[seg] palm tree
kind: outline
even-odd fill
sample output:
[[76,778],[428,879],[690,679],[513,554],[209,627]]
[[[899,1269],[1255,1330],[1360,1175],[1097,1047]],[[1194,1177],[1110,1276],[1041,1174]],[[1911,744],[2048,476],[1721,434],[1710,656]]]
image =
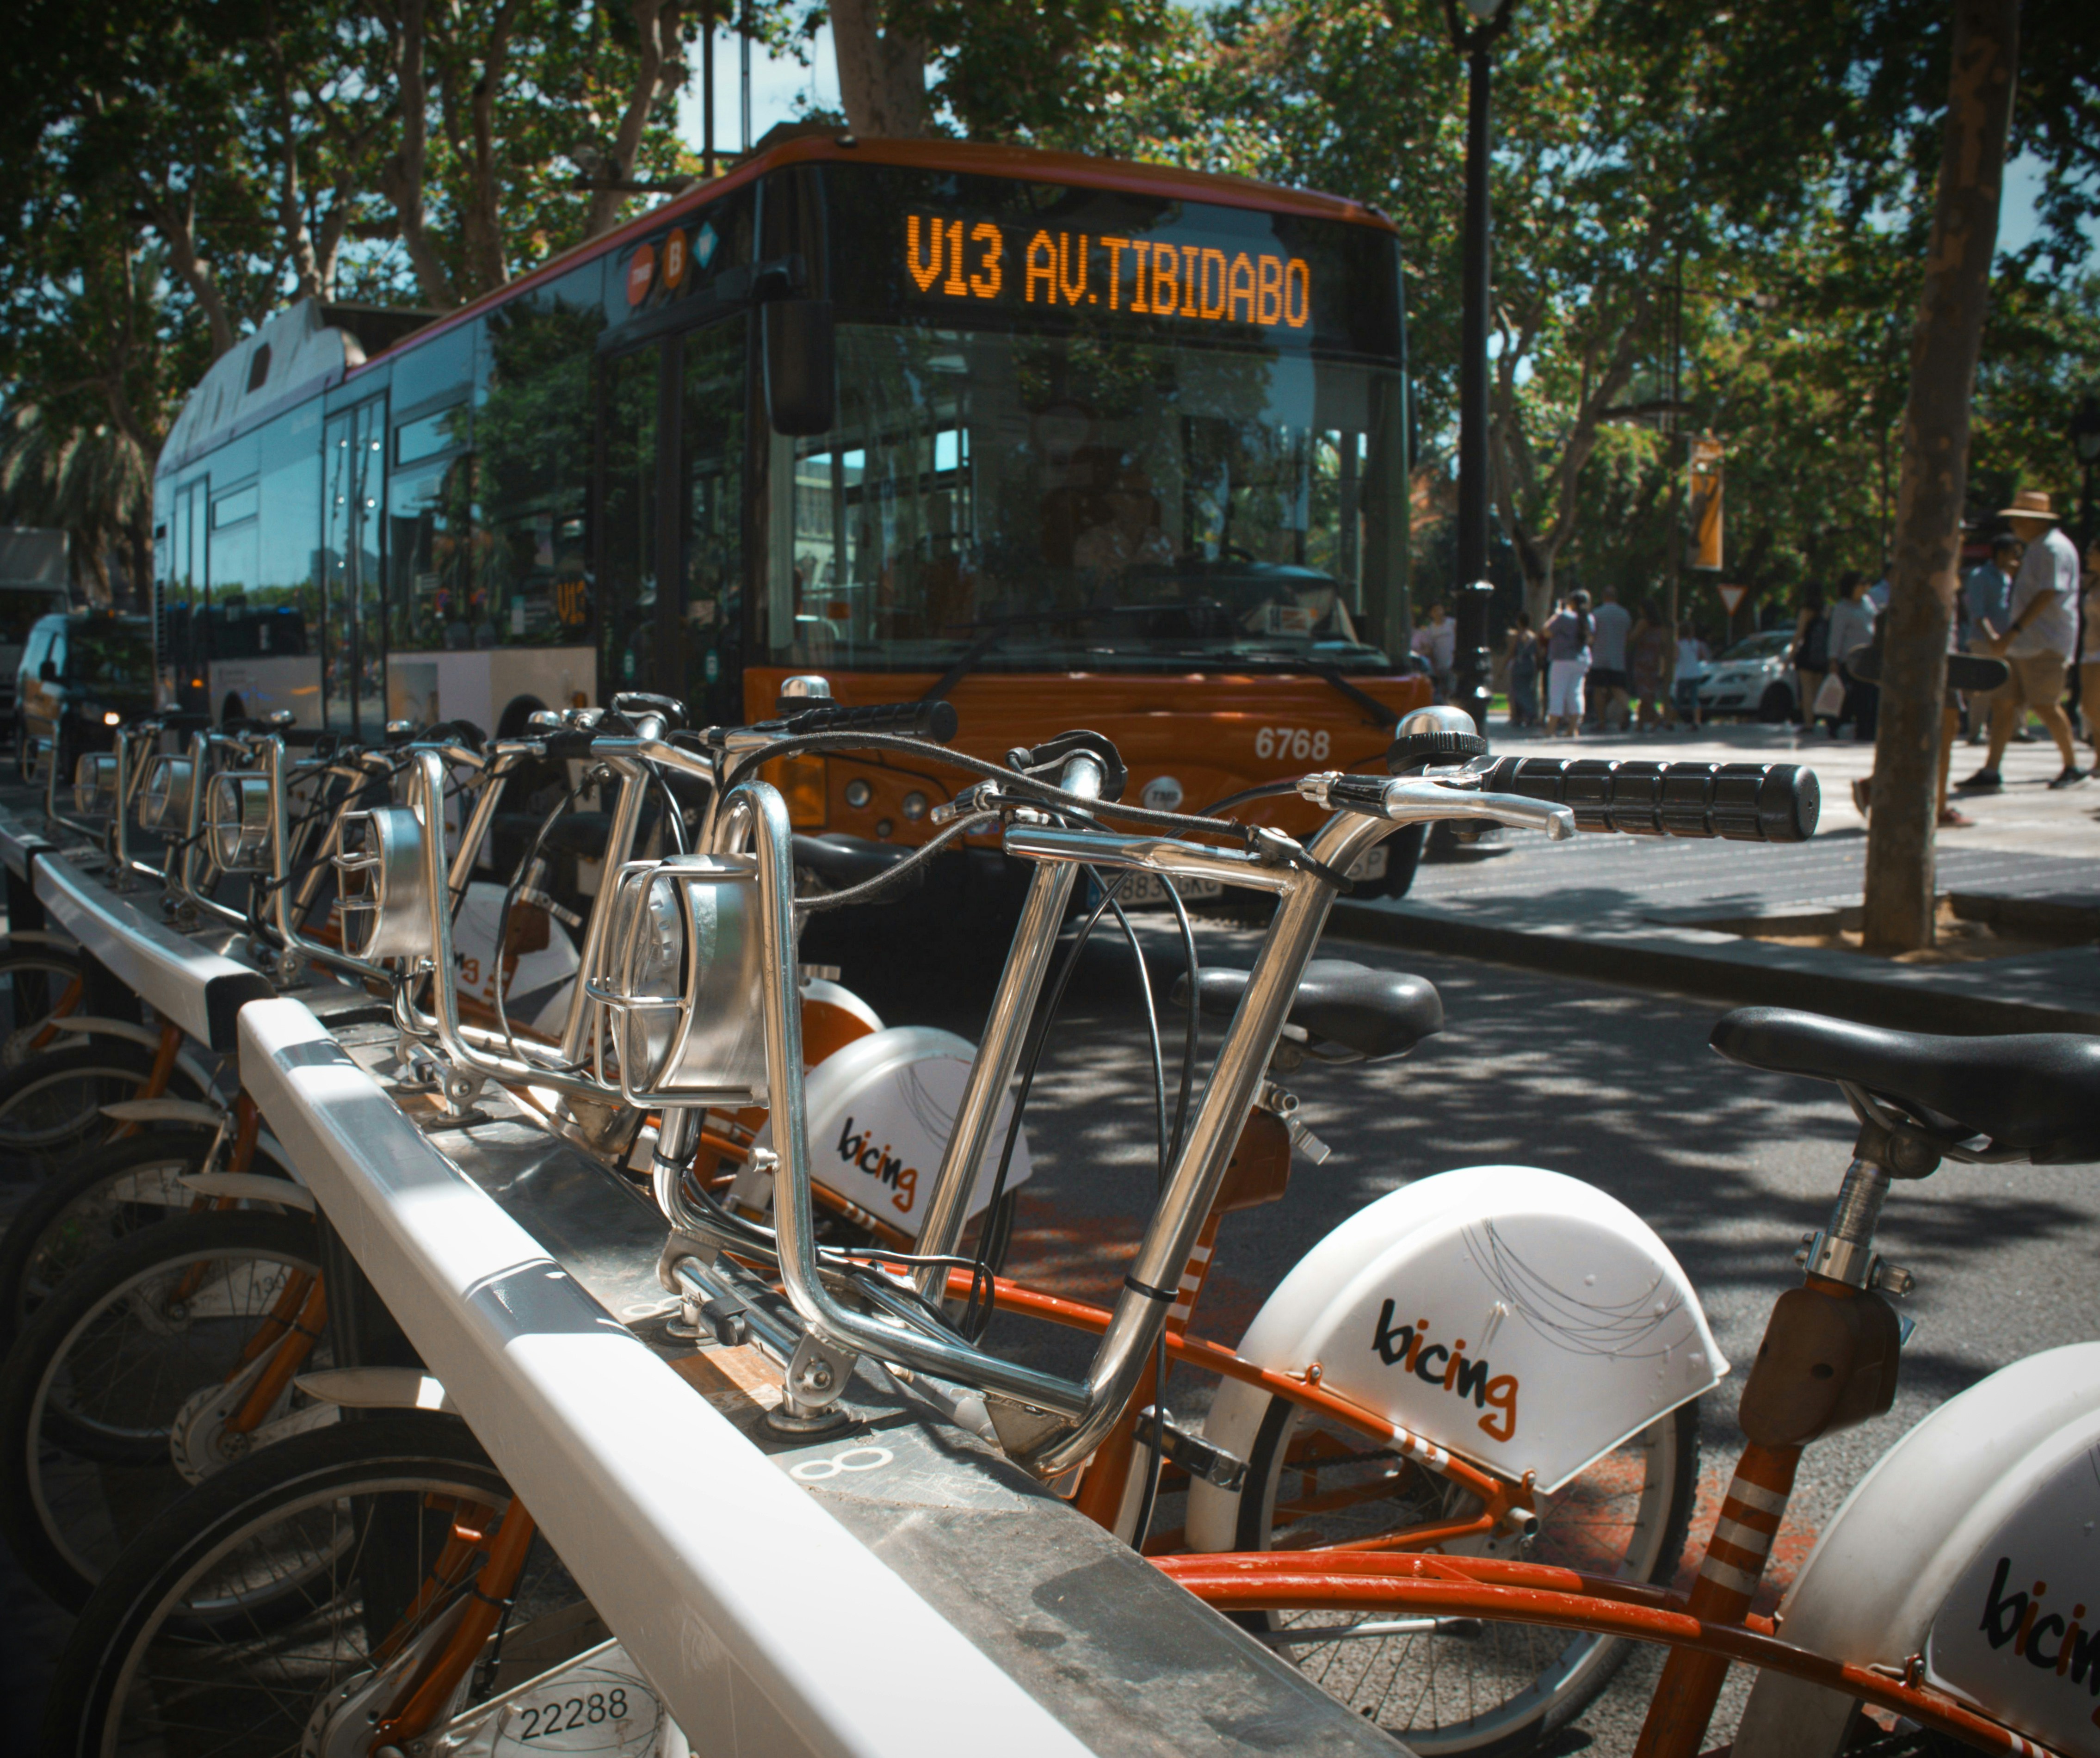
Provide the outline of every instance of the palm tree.
[[107,606],[112,601],[109,552],[120,545],[131,558],[131,591],[140,593],[146,575],[137,562],[150,554],[152,463],[139,443],[82,396],[41,395],[31,391],[0,409],[0,517],[11,523],[68,531],[79,582],[91,602]]

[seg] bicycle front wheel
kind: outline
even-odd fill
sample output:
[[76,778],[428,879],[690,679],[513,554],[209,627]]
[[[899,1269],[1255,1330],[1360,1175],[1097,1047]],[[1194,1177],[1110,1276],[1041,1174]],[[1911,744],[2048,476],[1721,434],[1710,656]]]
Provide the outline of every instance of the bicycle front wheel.
[[17,1209],[0,1238],[0,1352],[10,1348],[30,1314],[65,1278],[109,1247],[152,1223],[180,1217],[203,1205],[181,1180],[205,1169],[216,1137],[209,1130],[161,1126],[90,1151],[43,1182]]
[[[113,1137],[119,1126],[101,1114],[101,1107],[136,1097],[150,1074],[155,1058],[152,1051],[130,1041],[91,1038],[86,1043],[68,1039],[68,1046],[30,1056],[13,1070],[0,1075],[0,1152],[34,1158],[48,1167],[63,1165],[88,1148]],[[201,1099],[189,1076],[179,1068],[170,1076],[170,1095]]]
[[[308,1218],[227,1212],[164,1223],[112,1248],[69,1280],[38,1309],[0,1369],[0,1527],[24,1571],[64,1607],[76,1609],[136,1533],[191,1483],[217,1470],[252,1443],[250,1434],[230,1432],[218,1406],[240,1407],[242,1389],[267,1368],[269,1354],[287,1345],[320,1268],[317,1232]],[[281,1415],[297,1395],[287,1386],[264,1419]],[[305,1367],[327,1364],[324,1343],[306,1358]]]
[[[1625,1639],[1478,1620],[1294,1612],[1245,1614],[1238,1619],[1328,1691],[1427,1758],[1445,1754],[1502,1755],[1525,1752],[1575,1718],[1606,1685],[1629,1651]],[[1472,1494],[1361,1434],[1280,1397],[1273,1400],[1252,1447],[1236,1542],[1240,1549],[1306,1551],[1473,1517],[1480,1508]],[[1667,1582],[1682,1553],[1697,1484],[1696,1399],[1652,1423],[1539,1505],[1539,1530],[1522,1546],[1506,1535],[1441,1545],[1450,1554],[1501,1555],[1638,1582]]]
[[[148,1750],[161,1758],[292,1758],[322,1734],[333,1705],[349,1700],[383,1655],[399,1654],[442,1623],[474,1586],[474,1547],[497,1531],[514,1506],[511,1491],[461,1422],[448,1417],[408,1413],[377,1417],[293,1438],[232,1466],[192,1491],[141,1535],[85,1606],[51,1681],[44,1734],[46,1758],[104,1758]],[[579,1646],[597,1637],[573,1584],[543,1540],[536,1540],[513,1594],[504,1672],[479,1666],[457,1686],[448,1713],[512,1683],[506,1672],[534,1627],[561,1626]]]
[[85,966],[79,955],[58,947],[33,943],[0,946],[0,1069],[12,1070],[36,1054],[70,1044],[71,1040],[50,1033],[49,1020],[69,997],[76,1000],[85,980]]

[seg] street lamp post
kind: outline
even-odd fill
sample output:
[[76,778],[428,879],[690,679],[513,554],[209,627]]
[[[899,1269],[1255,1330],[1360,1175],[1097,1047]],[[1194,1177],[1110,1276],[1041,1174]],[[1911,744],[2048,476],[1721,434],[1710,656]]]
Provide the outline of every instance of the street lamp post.
[[1486,732],[1492,660],[1488,650],[1486,619],[1492,588],[1488,581],[1489,389],[1488,341],[1492,286],[1492,247],[1489,171],[1492,152],[1490,46],[1506,28],[1513,0],[1444,0],[1454,44],[1467,59],[1469,78],[1462,263],[1462,308],[1458,394],[1460,421],[1454,604],[1454,700]]

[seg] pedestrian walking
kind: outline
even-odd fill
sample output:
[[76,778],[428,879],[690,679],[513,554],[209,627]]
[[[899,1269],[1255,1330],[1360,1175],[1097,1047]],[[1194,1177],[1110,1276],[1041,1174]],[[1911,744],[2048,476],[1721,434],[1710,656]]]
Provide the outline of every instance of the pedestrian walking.
[[[2023,547],[2019,539],[2008,531],[1993,540],[1991,557],[1969,573],[1961,582],[1961,599],[1965,618],[1964,652],[1979,656],[1992,656],[1991,643],[2004,632],[2007,621],[2007,605]],[[1968,742],[1979,745],[1987,738],[1995,692],[1975,692],[1968,698]]]
[[2022,491],[2003,513],[2026,547],[2008,601],[2006,628],[1992,644],[1992,652],[2008,661],[2011,673],[1994,702],[1985,767],[1961,784],[1965,791],[1996,792],[2003,787],[2000,764],[2018,718],[2031,709],[2055,741],[2063,766],[2051,788],[2074,786],[2087,778],[2076,764],[2071,725],[2062,704],[2067,674],[2076,649],[2080,560],[2075,544],[2059,530],[2047,493]]
[[1855,741],[1872,743],[1877,725],[1878,687],[1855,677],[1847,667],[1847,659],[1871,643],[1877,617],[1864,575],[1849,570],[1839,578],[1839,601],[1830,614],[1829,657],[1844,686],[1844,700],[1829,728],[1833,738],[1845,723],[1852,724]]
[[1630,694],[1637,712],[1636,731],[1644,734],[1658,726],[1663,720],[1664,668],[1670,637],[1660,608],[1652,599],[1644,600],[1627,645]]
[[1689,621],[1679,623],[1673,704],[1678,721],[1696,729],[1701,724],[1700,688],[1706,675],[1709,650]]
[[1412,650],[1425,660],[1436,685],[1438,701],[1449,701],[1453,685],[1455,650],[1455,625],[1449,618],[1441,601],[1429,606],[1425,621],[1414,631]]
[[1797,617],[1793,663],[1796,673],[1796,719],[1804,725],[1813,725],[1815,698],[1829,671],[1829,618],[1822,582],[1811,579],[1804,586],[1802,605]]
[[1562,601],[1560,610],[1548,621],[1543,632],[1548,660],[1547,730],[1550,736],[1578,737],[1584,712],[1584,685],[1592,661],[1591,642],[1593,627],[1588,593],[1579,590]]
[[1628,645],[1633,622],[1631,614],[1619,602],[1617,587],[1607,584],[1593,615],[1593,667],[1586,680],[1586,690],[1590,722],[1600,730],[1613,729],[1615,712],[1617,726],[1623,727],[1630,721]]
[[1538,638],[1527,611],[1518,610],[1509,632],[1506,655],[1506,674],[1511,727],[1529,728],[1539,725],[1538,684],[1540,659]]

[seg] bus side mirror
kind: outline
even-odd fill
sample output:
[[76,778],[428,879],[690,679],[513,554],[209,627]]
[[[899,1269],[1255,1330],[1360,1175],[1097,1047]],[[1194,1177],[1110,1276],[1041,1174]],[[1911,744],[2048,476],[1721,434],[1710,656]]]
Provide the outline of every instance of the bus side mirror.
[[831,430],[836,421],[836,379],[833,308],[830,301],[789,300],[771,302],[761,306],[766,402],[770,424],[774,431],[788,437],[814,437]]

